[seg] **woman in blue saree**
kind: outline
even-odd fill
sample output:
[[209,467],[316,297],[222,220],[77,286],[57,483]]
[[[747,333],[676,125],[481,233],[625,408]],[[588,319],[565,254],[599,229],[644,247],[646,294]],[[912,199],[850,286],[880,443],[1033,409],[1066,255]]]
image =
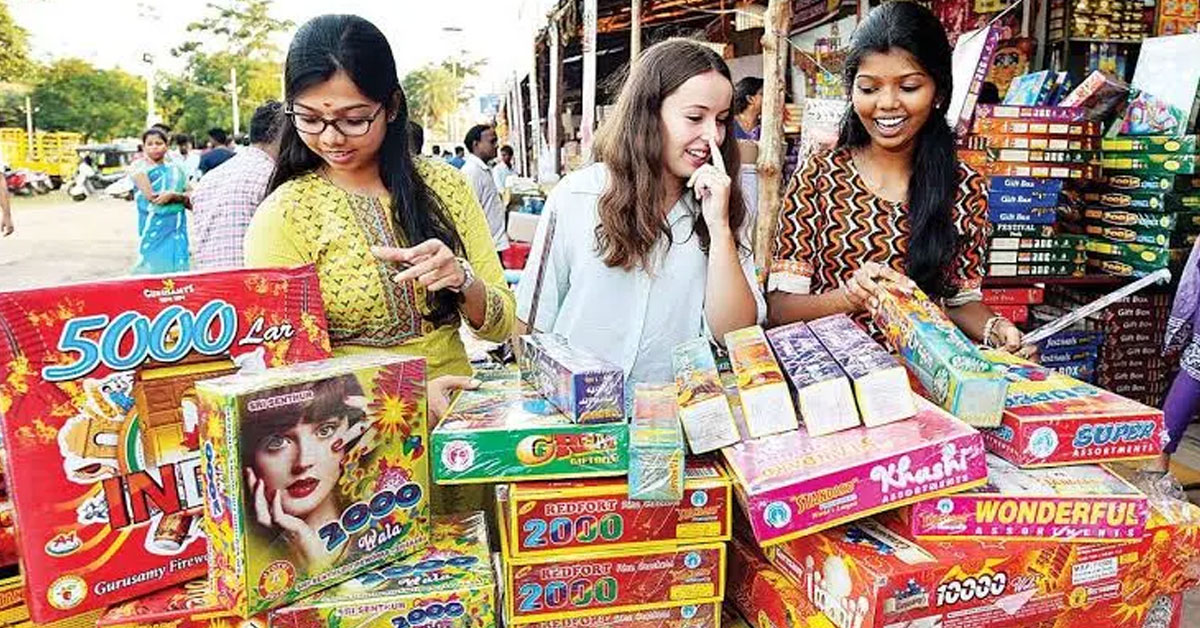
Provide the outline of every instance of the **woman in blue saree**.
[[186,203],[187,176],[182,168],[167,157],[168,139],[165,132],[157,128],[152,128],[143,134],[142,141],[145,158],[139,170],[132,175],[136,190],[135,198],[138,214],[139,256],[132,274],[159,274],[186,271],[189,267]]

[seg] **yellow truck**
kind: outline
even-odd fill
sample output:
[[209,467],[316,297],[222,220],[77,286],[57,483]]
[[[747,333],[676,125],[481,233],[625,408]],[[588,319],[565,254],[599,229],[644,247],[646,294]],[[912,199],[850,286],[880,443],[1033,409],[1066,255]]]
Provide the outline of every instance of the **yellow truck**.
[[74,175],[80,159],[76,148],[83,144],[83,135],[78,133],[35,131],[31,150],[28,135],[24,129],[14,128],[0,128],[0,152],[7,167],[45,173],[50,177],[54,189],[58,189],[64,181],[70,181]]

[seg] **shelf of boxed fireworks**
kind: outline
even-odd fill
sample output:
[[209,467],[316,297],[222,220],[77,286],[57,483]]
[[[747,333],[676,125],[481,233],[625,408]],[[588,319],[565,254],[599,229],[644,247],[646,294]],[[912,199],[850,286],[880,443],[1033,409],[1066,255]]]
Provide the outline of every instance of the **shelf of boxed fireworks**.
[[1049,9],[1047,38],[1050,54],[1050,66],[1083,74],[1096,70],[1118,77],[1128,77],[1137,59],[1140,43],[1154,32],[1154,5],[1147,6],[1140,0],[1052,0]]

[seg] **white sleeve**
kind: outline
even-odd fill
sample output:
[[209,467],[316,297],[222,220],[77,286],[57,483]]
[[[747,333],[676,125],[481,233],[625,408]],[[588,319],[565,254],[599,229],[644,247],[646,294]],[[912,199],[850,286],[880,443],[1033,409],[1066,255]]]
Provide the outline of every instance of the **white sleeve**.
[[[563,236],[563,218],[559,213],[558,201],[560,193],[552,192],[544,207],[534,238],[532,248],[517,288],[517,319],[527,324],[529,328],[544,331],[552,330],[557,319],[561,302],[569,287],[569,270],[567,253],[564,248],[569,240]],[[538,280],[539,272],[543,273],[536,315],[532,317],[530,312]],[[554,233],[550,235],[550,227],[554,223]]]

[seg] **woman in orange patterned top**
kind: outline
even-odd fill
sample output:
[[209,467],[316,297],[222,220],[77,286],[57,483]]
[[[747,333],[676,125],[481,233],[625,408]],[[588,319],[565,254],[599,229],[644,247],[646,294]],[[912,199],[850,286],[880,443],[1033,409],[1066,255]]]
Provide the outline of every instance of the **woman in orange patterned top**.
[[769,318],[772,325],[840,313],[860,314],[874,309],[881,280],[891,280],[906,289],[915,284],[932,297],[942,300],[950,318],[972,339],[1012,351],[1021,350],[1021,331],[982,304],[981,286],[988,233],[985,179],[957,160],[953,134],[946,120],[952,88],[951,49],[941,24],[930,11],[913,2],[894,1],[875,8],[855,31],[844,72],[852,96],[835,150],[810,156],[790,181],[780,217],[768,285]]

